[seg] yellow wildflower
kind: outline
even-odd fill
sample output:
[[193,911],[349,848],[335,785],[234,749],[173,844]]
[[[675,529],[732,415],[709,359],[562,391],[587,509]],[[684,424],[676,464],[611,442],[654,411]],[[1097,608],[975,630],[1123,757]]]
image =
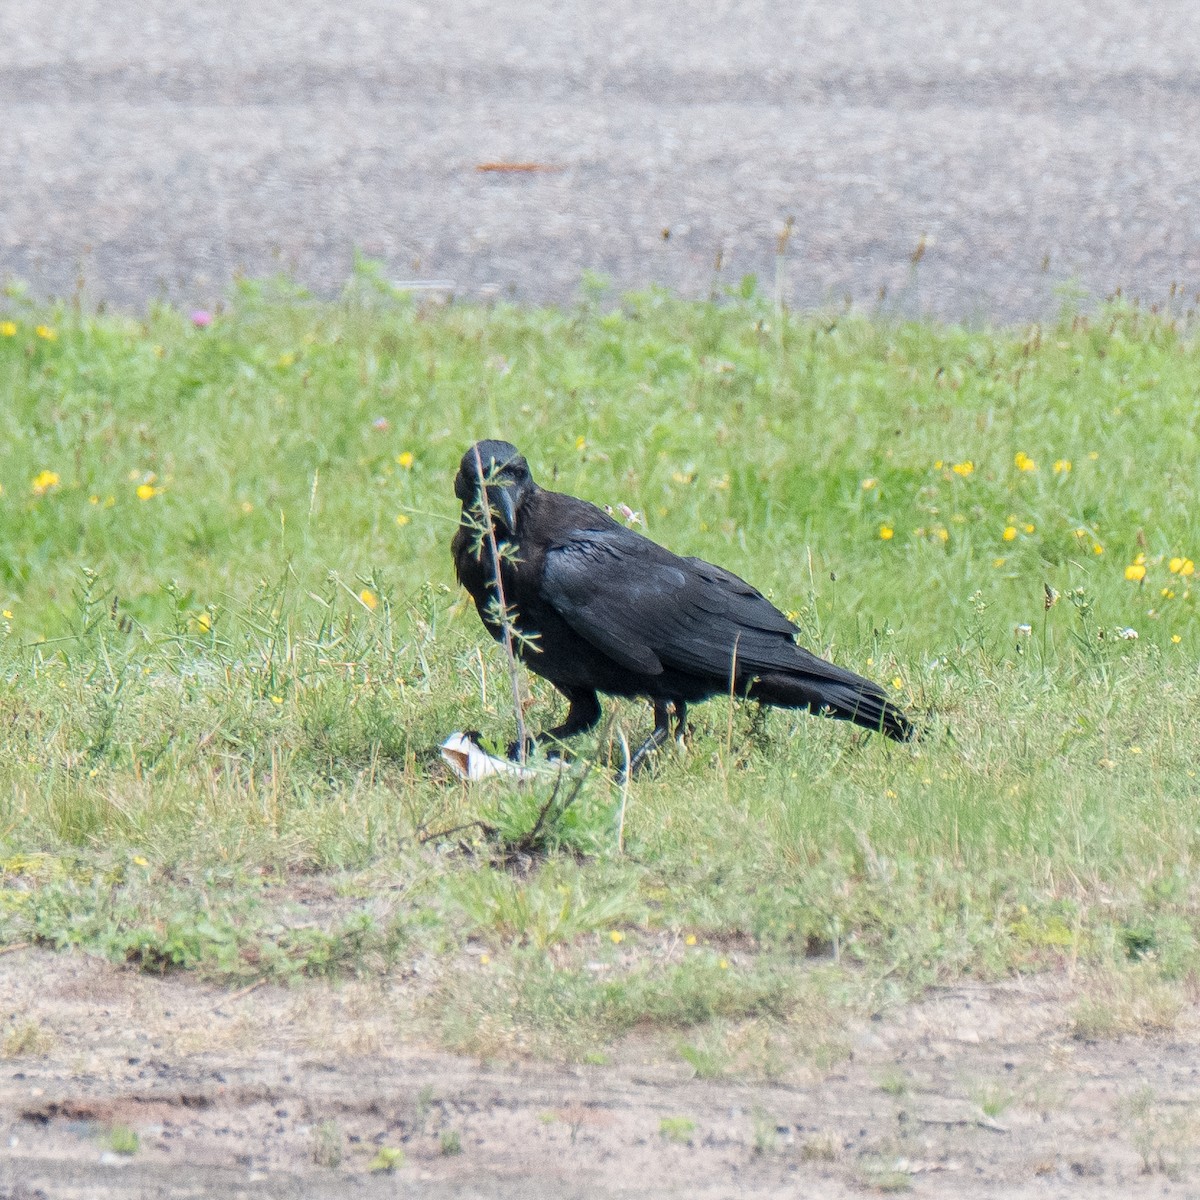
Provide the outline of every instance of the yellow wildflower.
[[1027,455],[1024,451],[1020,451],[1014,457],[1014,464],[1021,472],[1033,472],[1037,470],[1037,462]]
[[998,557],[993,560],[993,568],[998,568],[1003,567],[1007,559],[1003,557]]
[[586,449],[587,444],[585,436],[580,435],[576,438],[575,445],[575,449],[578,451],[582,451]]
[[903,681],[900,676],[896,676],[890,681],[894,689],[899,690],[903,688]]
[[490,955],[486,952],[480,954],[479,959],[480,965],[485,966],[490,964]]
[[1170,587],[1163,587],[1160,594],[1163,598],[1170,599],[1175,599],[1176,593]]
[[406,451],[397,456],[396,461],[402,468],[407,470],[413,467],[415,459],[413,452]]
[[369,589],[364,588],[359,594],[359,599],[364,606],[373,611],[378,607],[378,597]]
[[60,481],[59,475],[55,471],[43,470],[32,480],[31,485],[34,495],[40,496],[58,485]]
[[44,325],[38,325],[35,329],[36,335],[40,338],[47,341],[53,341],[57,340],[58,335],[56,330],[52,327]]
[[88,497],[88,501],[89,505],[98,506],[100,502],[100,499],[98,495],[93,494]]
[[132,860],[134,864],[140,867],[147,867],[149,864],[148,860],[143,856],[139,855],[135,855]]
[[1013,541],[1017,536],[1017,531],[1015,527],[1010,525],[1003,530],[1002,537],[1004,541]]
[[695,934],[688,934],[685,938],[685,944],[688,946],[695,946],[697,943],[697,939]]
[[283,704],[283,698],[278,695],[271,695],[270,699],[273,704],[280,706]]
[[2,615],[5,620],[13,620],[13,614],[12,610],[4,609]]
[[965,478],[971,475],[975,468],[972,460],[965,460],[964,461],[953,465],[951,469],[955,473]]
[[202,612],[196,619],[197,626],[200,632],[207,633],[212,629],[212,622],[211,615],[207,612]]
[[1026,523],[1024,526],[1024,532],[1027,534],[1033,534],[1036,530],[1036,526],[1032,523]]
[[160,494],[163,489],[156,487],[149,483],[142,483],[136,489],[136,495],[139,500],[146,501]]
[[1181,643],[1181,635],[1177,634],[1173,634],[1171,638],[1172,643],[1177,644]]
[[879,537],[883,540],[891,540],[894,536],[894,529],[888,525],[885,524],[880,526],[879,533]]
[[1135,562],[1129,565],[1125,568],[1124,575],[1125,579],[1130,581],[1139,582],[1144,579],[1146,572],[1146,568],[1144,564]]
[[1072,468],[1071,460],[1064,458],[1054,461],[1053,467],[1054,474],[1067,474],[1071,472]]
[[1104,552],[1104,548],[1099,542],[1094,542],[1092,548],[1094,555],[1102,555]]
[[277,367],[284,369],[293,365],[296,359],[296,355],[291,352],[287,352],[279,356],[277,363]]
[[408,515],[402,513],[395,516],[395,522],[398,527],[403,527],[409,524],[411,519]]
[[862,480],[861,485],[862,490],[871,490],[877,486],[877,479],[872,477]]
[[13,321],[6,321],[0,322],[0,336],[7,337],[14,337],[17,332],[17,326]]
[[1172,557],[1168,564],[1170,573],[1188,576],[1194,573],[1194,561],[1183,557]]
[[729,963],[727,959],[722,958],[718,963],[718,968],[721,970],[725,970],[729,969]]
[[624,932],[617,930],[611,930],[609,936],[610,940],[614,945],[619,944],[624,940]]

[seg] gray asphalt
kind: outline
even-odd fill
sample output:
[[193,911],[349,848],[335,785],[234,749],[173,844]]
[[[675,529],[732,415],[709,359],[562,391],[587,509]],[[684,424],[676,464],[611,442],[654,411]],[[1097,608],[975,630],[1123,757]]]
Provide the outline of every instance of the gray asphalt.
[[[1118,288],[1151,302],[1194,302],[1200,279],[1200,21],[1194,0],[841,0],[841,4],[616,0],[591,5],[469,0],[417,4],[383,0],[208,0],[2,0],[0,21],[0,274],[27,280],[38,293],[69,294],[82,278],[87,299],[137,309],[159,295],[187,305],[215,302],[238,271],[257,276],[283,268],[322,294],[334,292],[349,274],[355,248],[383,261],[392,279],[452,281],[457,295],[569,301],[586,269],[604,272],[620,290],[656,282],[699,296],[753,274],[774,287],[776,238],[788,215],[796,218],[781,277],[787,299],[802,306],[853,301],[955,318],[1011,320],[1041,316],[1059,304],[1063,286],[1100,298]],[[535,172],[479,172],[484,162],[530,162],[554,169]],[[924,235],[928,249],[914,272],[909,258]]]

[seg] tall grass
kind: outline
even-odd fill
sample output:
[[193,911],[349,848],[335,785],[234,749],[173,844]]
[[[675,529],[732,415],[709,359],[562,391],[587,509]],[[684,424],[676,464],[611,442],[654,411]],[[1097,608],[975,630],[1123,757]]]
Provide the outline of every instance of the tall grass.
[[[0,831],[11,897],[0,912],[14,938],[29,933],[34,894],[81,884],[136,858],[209,904],[213,879],[328,871],[352,899],[384,870],[408,898],[390,910],[452,939],[476,935],[523,946],[520,912],[570,931],[594,928],[568,901],[610,887],[637,928],[753,938],[759,946],[822,948],[916,978],[963,970],[1001,970],[1059,955],[1152,952],[1181,972],[1195,963],[1200,631],[1195,600],[1200,356],[1194,326],[1120,305],[1046,326],[995,330],[884,321],[847,313],[791,316],[757,295],[698,305],[655,292],[615,298],[593,287],[573,310],[416,306],[363,271],[338,303],[320,303],[282,283],[243,284],[207,327],[165,308],[138,320],[0,301]],[[602,771],[590,777],[571,832],[582,883],[529,880],[520,887],[566,887],[567,907],[495,889],[467,904],[459,874],[478,864],[444,852],[475,835],[428,836],[479,819],[493,828],[537,806],[501,783],[469,791],[436,772],[432,748],[456,727],[513,737],[504,662],[455,588],[447,547],[458,516],[450,482],[463,449],[481,435],[515,440],[542,484],[640,512],[651,537],[735,569],[796,617],[811,648],[883,681],[927,726],[917,745],[898,748],[828,721],[711,703],[695,710],[692,745],[631,790],[622,856],[617,853],[616,792]],[[550,723],[560,701],[534,679],[531,728]],[[612,708],[632,738],[648,715],[628,702]],[[134,907],[148,921],[158,893],[148,883]]]

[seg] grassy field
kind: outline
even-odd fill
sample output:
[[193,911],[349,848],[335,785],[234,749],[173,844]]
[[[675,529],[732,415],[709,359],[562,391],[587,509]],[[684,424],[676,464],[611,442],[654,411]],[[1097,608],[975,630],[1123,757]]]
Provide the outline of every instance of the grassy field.
[[[165,308],[138,319],[0,301],[0,938],[90,949],[157,969],[192,968],[234,980],[384,972],[411,983],[413,1028],[461,1050],[595,1057],[626,1030],[667,1029],[697,1073],[778,1072],[787,1061],[835,1061],[842,1022],[941,980],[1069,966],[1101,981],[1077,1017],[1083,1032],[1169,1027],[1199,972],[1200,642],[1193,559],[1200,558],[1200,347],[1191,318],[1118,307],[1023,329],[967,329],[843,314],[787,315],[747,288],[719,303],[686,303],[656,292],[620,298],[591,283],[573,310],[415,306],[363,270],[338,303],[320,303],[284,284],[244,283],[209,323]],[[504,864],[554,785],[464,787],[439,770],[433,748],[456,728],[512,738],[505,664],[455,585],[447,548],[458,516],[451,478],[467,444],[489,434],[517,442],[541,483],[642,513],[651,537],[737,570],[797,618],[808,646],[885,683],[927,726],[917,745],[896,746],[829,721],[714,701],[692,710],[694,737],[623,794],[604,768],[586,774],[574,805],[549,827],[547,857]],[[620,702],[593,758],[648,727],[646,706]],[[550,688],[530,678],[531,726],[547,725],[562,707]]]

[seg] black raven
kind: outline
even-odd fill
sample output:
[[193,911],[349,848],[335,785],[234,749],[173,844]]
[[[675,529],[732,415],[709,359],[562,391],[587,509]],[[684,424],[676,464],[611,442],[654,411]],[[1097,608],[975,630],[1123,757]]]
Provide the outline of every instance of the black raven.
[[597,693],[650,699],[656,728],[632,758],[634,767],[670,736],[669,713],[674,710],[677,736],[685,731],[686,704],[732,691],[764,703],[845,719],[903,742],[914,737],[914,725],[875,683],[819,658],[795,643],[796,627],[754,588],[732,573],[694,557],[682,558],[617,522],[591,503],[537,486],[523,456],[509,442],[484,439],[464,454],[454,483],[463,513],[451,546],[458,578],[472,597],[485,627],[499,641],[503,636],[487,522],[489,517],[499,553],[503,594],[519,655],[531,669],[551,682],[570,701],[566,719],[547,734],[558,740],[592,729],[602,715]]

